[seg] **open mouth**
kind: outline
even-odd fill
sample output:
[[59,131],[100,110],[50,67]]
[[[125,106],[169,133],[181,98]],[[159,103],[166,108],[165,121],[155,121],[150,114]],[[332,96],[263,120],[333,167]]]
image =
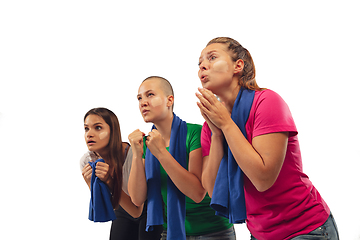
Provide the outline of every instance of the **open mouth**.
[[207,82],[208,80],[207,76],[206,75],[202,75],[200,79],[202,83],[203,82]]
[[91,145],[96,143],[97,142],[91,140],[86,143],[89,145]]

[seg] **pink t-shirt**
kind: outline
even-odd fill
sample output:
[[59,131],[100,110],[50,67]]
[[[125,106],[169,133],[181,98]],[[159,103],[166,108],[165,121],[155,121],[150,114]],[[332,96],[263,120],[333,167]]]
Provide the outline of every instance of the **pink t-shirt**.
[[[289,137],[285,159],[281,170],[278,177],[273,186],[263,192],[258,192],[249,179],[244,174],[244,185],[247,213],[247,227],[254,237],[260,240],[269,240],[290,239],[298,235],[306,234],[325,223],[330,214],[329,208],[309,179],[307,175],[303,173],[301,156],[297,134],[297,130],[289,108],[282,98],[276,93],[270,90],[264,90],[262,91],[256,91],[254,99],[246,126],[247,139],[251,144],[253,138],[260,135],[277,132],[289,132]],[[211,131],[205,121],[202,129],[201,140],[203,155],[205,156],[209,155],[211,139]]]

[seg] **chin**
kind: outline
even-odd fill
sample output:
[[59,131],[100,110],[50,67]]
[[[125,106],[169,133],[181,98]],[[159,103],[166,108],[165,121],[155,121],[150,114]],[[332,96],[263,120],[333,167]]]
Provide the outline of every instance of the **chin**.
[[147,123],[151,122],[151,120],[149,118],[145,117],[143,117],[144,122]]
[[215,92],[213,91],[217,89],[215,88],[214,88],[210,85],[208,85],[204,84],[203,87],[204,88],[213,92]]

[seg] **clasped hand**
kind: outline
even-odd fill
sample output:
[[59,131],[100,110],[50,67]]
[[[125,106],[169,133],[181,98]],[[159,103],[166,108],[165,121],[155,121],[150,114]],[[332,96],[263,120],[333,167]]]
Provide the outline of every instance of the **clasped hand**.
[[195,93],[198,98],[200,102],[196,102],[200,110],[202,115],[208,124],[213,133],[219,133],[228,123],[232,121],[229,112],[224,105],[224,103],[220,102],[216,97],[210,90],[203,88],[199,88],[199,93]]
[[[108,181],[110,175],[109,166],[107,163],[99,162],[96,165],[95,172],[95,176],[97,176],[100,180],[104,182]],[[89,183],[91,182],[92,170],[90,164],[86,164],[82,171],[82,174],[86,182]]]
[[[166,151],[166,146],[165,141],[160,133],[155,129],[154,129],[150,132],[149,132],[146,138],[146,143],[147,147],[155,157],[159,156],[160,153],[161,155],[161,151],[165,149]],[[133,150],[133,155],[137,157],[142,157],[143,153],[143,137],[146,135],[138,129],[131,133],[128,137],[128,138]]]

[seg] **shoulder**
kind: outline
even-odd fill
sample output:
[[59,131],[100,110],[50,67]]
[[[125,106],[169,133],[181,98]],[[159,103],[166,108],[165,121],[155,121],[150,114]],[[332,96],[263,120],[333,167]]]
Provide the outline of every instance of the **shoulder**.
[[277,93],[271,90],[268,89],[260,91],[256,91],[255,94],[253,103],[252,108],[251,110],[255,112],[257,114],[279,114],[279,112],[283,112],[290,113],[290,110],[288,106],[281,96]]
[[198,124],[188,123],[187,124],[188,133],[190,131],[201,131],[202,126]]
[[262,91],[256,91],[253,104],[249,115],[248,124],[254,130],[252,137],[259,135],[275,132],[293,132],[296,136],[297,132],[296,127],[290,110],[288,106],[281,96],[277,93],[271,90],[267,89]]
[[268,89],[264,89],[266,90],[259,91],[255,91],[254,103],[255,102],[261,102],[265,101],[267,103],[271,104],[271,103],[280,101],[285,103],[281,96],[277,93],[275,91]]
[[188,152],[192,152],[191,151],[201,147],[200,140],[202,126],[198,124],[187,123],[187,129],[188,127],[187,136],[186,144],[187,146]]
[[125,150],[124,159],[124,165],[129,162],[130,162],[130,165],[132,160],[133,155],[131,145],[128,145],[127,149]]
[[95,162],[98,158],[95,153],[91,151],[87,151],[80,159],[80,169],[82,170],[88,162]]
[[202,126],[198,124],[187,123],[187,139],[200,138]]

